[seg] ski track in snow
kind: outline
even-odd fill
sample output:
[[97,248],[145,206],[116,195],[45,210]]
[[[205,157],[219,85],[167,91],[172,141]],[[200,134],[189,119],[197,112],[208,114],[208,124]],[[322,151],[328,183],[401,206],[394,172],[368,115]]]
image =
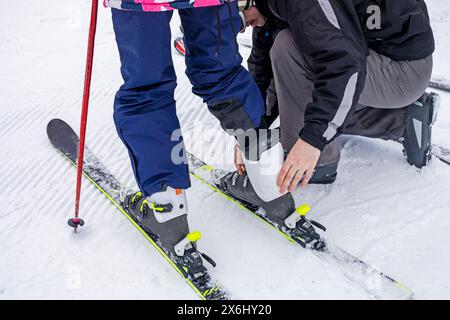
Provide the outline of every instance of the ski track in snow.
[[[4,103],[0,113],[0,143],[1,157],[0,178],[0,299],[21,298],[55,298],[191,299],[197,297],[177,274],[119,212],[88,182],[83,185],[81,214],[88,224],[75,236],[66,225],[66,221],[73,213],[73,195],[75,187],[75,171],[49,144],[45,130],[48,121],[59,116],[77,129],[79,122],[90,0],[58,2],[47,0],[19,3],[0,0],[0,94]],[[438,162],[420,172],[406,165],[398,144],[352,137],[344,144],[338,182],[330,187],[312,187],[304,192],[305,201],[313,204],[312,217],[328,227],[327,238],[408,285],[416,292],[418,298],[450,298],[450,224],[449,209],[450,167]],[[211,192],[194,180],[189,192],[191,228],[202,230],[204,237],[199,246],[217,261],[218,267],[211,272],[238,298],[274,299],[365,299],[369,298],[361,289],[348,282],[340,272],[312,254],[289,243],[256,219]],[[121,83],[118,56],[108,10],[100,9],[87,142],[89,147],[124,184],[135,186],[126,151],[116,134],[112,118],[112,105],[115,92]],[[217,129],[218,124],[199,99],[192,94],[189,82],[184,75],[184,60],[174,52],[173,58],[179,77],[176,95],[178,110],[188,149],[211,163],[232,168],[232,139]],[[429,0],[429,5],[437,40],[436,74],[450,75],[450,65],[447,61],[447,50],[450,46],[449,29],[450,4],[445,0]],[[450,145],[450,95],[441,92],[443,103],[434,138],[437,144]],[[177,15],[172,21],[174,36],[179,35]],[[242,55],[248,55],[248,49],[242,47]],[[21,11],[21,19],[14,17]],[[241,37],[250,37],[249,31]]]

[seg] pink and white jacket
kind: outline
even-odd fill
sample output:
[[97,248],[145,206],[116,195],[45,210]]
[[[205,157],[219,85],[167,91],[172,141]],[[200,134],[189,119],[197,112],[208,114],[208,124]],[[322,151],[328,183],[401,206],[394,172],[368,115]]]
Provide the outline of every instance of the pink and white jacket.
[[104,0],[104,5],[107,7],[126,10],[144,11],[157,12],[171,10],[193,8],[198,7],[202,7],[215,6],[220,5],[226,2],[233,2],[237,0]]

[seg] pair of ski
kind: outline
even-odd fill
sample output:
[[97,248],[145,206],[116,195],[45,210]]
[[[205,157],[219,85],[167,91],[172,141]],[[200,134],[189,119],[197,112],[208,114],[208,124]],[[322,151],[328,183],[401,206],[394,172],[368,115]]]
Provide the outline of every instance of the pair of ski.
[[[233,297],[217,280],[212,278],[208,273],[200,279],[192,279],[174,259],[164,249],[160,244],[156,235],[144,227],[139,218],[130,213],[122,203],[123,193],[126,189],[106,168],[89,149],[86,149],[83,173],[86,178],[114,204],[125,217],[131,222],[169,263],[186,281],[193,290],[204,300],[227,300]],[[414,295],[410,289],[401,283],[373,268],[369,265],[338,247],[320,238],[324,245],[318,250],[309,247],[317,256],[340,269],[345,277],[360,287],[375,299],[412,299]],[[305,247],[305,243],[299,237],[294,235],[288,230],[273,223],[265,217],[264,212],[258,208],[251,207],[228,195],[216,186],[214,182],[214,176],[226,174],[225,172],[214,168],[193,155],[188,153],[189,168],[191,175],[228,200],[234,203],[248,213],[253,215],[264,222],[291,243]],[[47,133],[51,143],[72,165],[76,166],[77,160],[79,138],[73,129],[65,122],[59,119],[54,119],[47,125]]]

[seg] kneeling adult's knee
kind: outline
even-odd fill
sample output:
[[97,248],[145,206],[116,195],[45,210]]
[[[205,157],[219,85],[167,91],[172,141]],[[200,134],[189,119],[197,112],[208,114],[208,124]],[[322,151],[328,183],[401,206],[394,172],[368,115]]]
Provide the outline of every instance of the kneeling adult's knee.
[[283,61],[289,56],[289,52],[296,48],[295,47],[293,40],[291,31],[288,29],[284,29],[278,33],[275,39],[274,43],[270,52],[271,60],[274,62]]

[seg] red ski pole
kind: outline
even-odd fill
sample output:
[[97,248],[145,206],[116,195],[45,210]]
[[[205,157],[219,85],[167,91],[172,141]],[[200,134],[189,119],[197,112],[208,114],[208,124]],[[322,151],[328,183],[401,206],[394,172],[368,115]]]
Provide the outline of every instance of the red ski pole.
[[76,234],[77,228],[84,225],[84,221],[79,218],[79,209],[83,168],[84,155],[86,131],[87,122],[90,91],[94,53],[96,29],[97,25],[98,7],[98,0],[92,0],[92,4],[91,13],[89,33],[86,64],[83,96],[81,116],[80,127],[80,136],[78,153],[77,170],[76,190],[75,209],[75,216],[68,221],[69,226],[73,227]]

